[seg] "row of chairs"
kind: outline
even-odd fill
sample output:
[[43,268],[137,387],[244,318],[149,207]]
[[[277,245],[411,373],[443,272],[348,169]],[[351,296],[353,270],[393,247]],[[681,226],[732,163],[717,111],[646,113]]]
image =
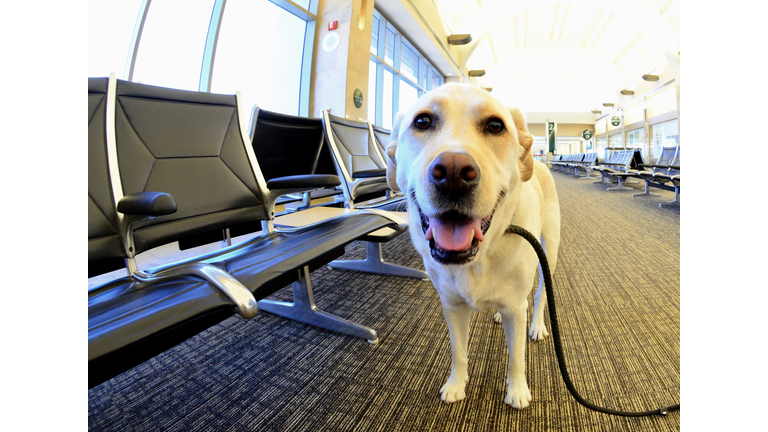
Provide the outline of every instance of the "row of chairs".
[[[568,155],[560,156],[557,161],[552,163],[552,170],[567,172],[565,167],[585,168],[586,174],[580,178],[586,180],[597,180],[591,174],[596,171],[600,173],[600,178],[592,184],[609,184],[608,191],[634,191],[634,188],[626,186],[631,178],[636,178],[644,181],[645,189],[643,193],[633,194],[632,197],[661,196],[650,192],[650,187],[674,191],[674,200],[670,202],[659,203],[659,207],[679,207],[680,179],[680,146],[665,147],[655,164],[644,164],[640,150],[631,148],[622,150],[614,151],[608,161],[602,163],[580,164],[561,160],[568,159]],[[578,175],[575,168],[573,175]],[[618,185],[612,186],[615,181]]]
[[[118,80],[112,77],[88,79],[88,140],[89,188],[88,233],[89,277],[125,266],[127,275],[88,289],[89,388],[129,369],[234,314],[249,319],[261,309],[302,322],[376,342],[378,336],[373,329],[321,311],[314,305],[309,272],[342,257],[346,245],[356,240],[368,241],[368,259],[348,268],[426,278],[425,272],[381,262],[381,244],[408,230],[402,214],[381,209],[402,204],[402,198],[386,192],[382,147],[375,139],[386,139],[386,130],[375,131],[370,125],[338,118],[325,111],[322,119],[305,119],[254,109],[248,132],[240,95],[223,95],[171,89]],[[139,269],[135,255],[173,242],[203,243],[215,236],[259,232],[245,241],[155,268]],[[289,196],[302,201],[305,194],[322,192],[345,196],[343,207],[312,206],[312,200],[281,216],[274,211],[280,198]],[[292,283],[294,303],[268,301],[263,298]]]
[[578,171],[582,169],[589,174],[590,167],[597,163],[597,153],[578,153],[580,154],[560,155],[556,156],[551,163],[553,169],[572,175],[578,175]]

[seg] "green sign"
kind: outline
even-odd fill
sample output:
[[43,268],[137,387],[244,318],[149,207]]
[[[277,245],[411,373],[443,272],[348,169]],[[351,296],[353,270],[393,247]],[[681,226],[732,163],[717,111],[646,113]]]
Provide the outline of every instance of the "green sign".
[[547,122],[547,131],[549,152],[553,154],[555,150],[556,138],[556,122]]
[[584,130],[582,134],[582,136],[585,140],[589,140],[592,138],[593,134],[591,130]]
[[353,97],[354,103],[357,108],[361,107],[363,103],[363,94],[361,90],[359,89],[355,89]]
[[614,126],[619,126],[621,123],[621,118],[617,116],[613,116],[611,119],[611,124]]

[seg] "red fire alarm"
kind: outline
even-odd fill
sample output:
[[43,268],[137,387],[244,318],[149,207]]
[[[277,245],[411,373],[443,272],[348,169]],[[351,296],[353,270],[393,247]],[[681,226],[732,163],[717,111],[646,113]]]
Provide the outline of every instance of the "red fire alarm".
[[329,31],[337,29],[338,23],[337,21],[332,21],[328,23],[328,29]]

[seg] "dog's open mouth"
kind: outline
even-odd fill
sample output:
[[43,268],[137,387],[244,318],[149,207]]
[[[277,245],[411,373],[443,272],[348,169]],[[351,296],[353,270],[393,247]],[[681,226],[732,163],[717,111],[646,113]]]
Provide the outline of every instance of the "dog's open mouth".
[[451,210],[432,217],[425,216],[415,199],[413,201],[419,213],[421,223],[425,238],[429,243],[431,255],[438,263],[450,265],[459,265],[468,263],[474,258],[479,249],[479,245],[482,241],[491,224],[494,213],[504,195],[502,191],[492,212],[485,218],[474,218],[455,210]]

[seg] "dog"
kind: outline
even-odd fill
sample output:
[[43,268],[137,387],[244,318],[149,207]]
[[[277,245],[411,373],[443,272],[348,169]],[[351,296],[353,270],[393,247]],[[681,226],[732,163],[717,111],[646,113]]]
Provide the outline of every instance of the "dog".
[[[521,236],[504,233],[509,224],[521,226],[540,239],[545,250],[551,271],[555,270],[560,237],[560,211],[554,180],[545,164],[534,160],[531,150],[533,140],[520,109],[506,107],[488,92],[468,84],[448,83],[424,95],[406,112],[397,114],[387,148],[387,180],[390,187],[405,194],[408,200],[409,232],[415,248],[421,255],[427,272],[439,294],[451,341],[452,359],[450,375],[440,391],[442,401],[449,403],[464,400],[468,375],[468,341],[471,310],[496,309],[495,319],[502,323],[509,354],[505,403],[519,409],[527,407],[532,399],[525,375],[525,357],[528,298],[533,285],[538,259],[534,250]],[[534,299],[534,312],[528,335],[536,342],[548,336],[543,316],[546,299],[542,274]]]

